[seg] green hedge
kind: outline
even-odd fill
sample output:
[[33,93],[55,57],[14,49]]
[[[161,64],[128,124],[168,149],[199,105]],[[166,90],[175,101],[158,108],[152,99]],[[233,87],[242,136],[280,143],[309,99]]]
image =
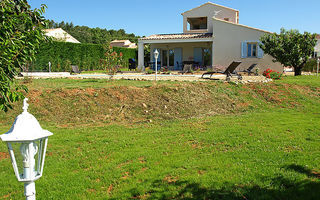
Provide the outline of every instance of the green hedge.
[[[48,62],[51,61],[51,71],[70,71],[70,65],[78,65],[81,70],[99,70],[103,69],[100,60],[104,58],[105,49],[104,49],[103,45],[95,44],[91,44],[60,42],[54,41],[50,43],[46,43],[42,44],[37,54],[35,61],[31,65],[29,70],[36,71],[48,71]],[[126,62],[126,66],[129,58],[137,58],[137,50],[118,47],[114,47],[114,51],[123,53],[123,58]]]

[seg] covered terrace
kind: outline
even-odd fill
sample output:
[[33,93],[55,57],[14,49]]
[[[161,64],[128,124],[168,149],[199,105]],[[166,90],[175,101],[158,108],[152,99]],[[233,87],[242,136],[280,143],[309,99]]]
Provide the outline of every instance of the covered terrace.
[[[161,67],[165,67],[170,70],[182,70],[184,64],[192,64],[197,68],[207,68],[209,65],[211,68],[213,61],[213,37],[212,33],[181,33],[177,34],[159,34],[153,35],[139,39],[138,46],[138,65],[139,69],[144,70],[148,66],[154,68],[155,59],[154,54],[155,49],[157,49],[159,53],[158,64],[158,69]],[[146,44],[150,44],[150,60],[148,63],[144,63],[144,47]]]

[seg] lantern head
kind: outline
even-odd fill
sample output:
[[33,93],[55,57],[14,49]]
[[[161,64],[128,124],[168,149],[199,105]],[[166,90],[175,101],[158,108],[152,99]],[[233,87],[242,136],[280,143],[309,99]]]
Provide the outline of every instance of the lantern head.
[[158,59],[159,53],[157,49],[154,51],[155,60],[156,59]]
[[15,120],[11,128],[7,133],[0,135],[1,140],[7,143],[8,148],[14,170],[16,176],[18,181],[25,182],[31,182],[39,179],[42,175],[48,138],[48,137],[54,134],[46,130],[42,129],[39,123],[35,117],[27,111],[28,107],[27,101],[27,97],[24,101],[23,112]]

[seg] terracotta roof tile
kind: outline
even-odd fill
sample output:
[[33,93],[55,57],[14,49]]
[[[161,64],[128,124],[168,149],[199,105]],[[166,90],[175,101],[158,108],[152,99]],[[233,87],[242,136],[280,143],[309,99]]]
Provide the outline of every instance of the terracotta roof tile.
[[157,34],[149,36],[140,39],[143,40],[154,40],[171,39],[187,39],[204,38],[210,38],[212,37],[212,33],[181,33],[177,34]]

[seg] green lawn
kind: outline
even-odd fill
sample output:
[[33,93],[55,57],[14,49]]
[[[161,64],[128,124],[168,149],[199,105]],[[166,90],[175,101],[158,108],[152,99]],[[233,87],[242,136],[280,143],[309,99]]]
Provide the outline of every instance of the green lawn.
[[[186,119],[168,120],[156,120],[152,123],[131,123],[96,125],[93,121],[85,126],[74,124],[64,128],[60,128],[49,122],[42,123],[43,127],[54,133],[49,140],[44,176],[36,182],[37,199],[320,199],[320,102],[317,96],[298,100],[307,104],[303,107],[290,107],[274,106],[232,114]],[[6,155],[0,159],[0,199],[23,199],[23,183],[18,183],[14,175],[10,160]],[[317,79],[289,77],[274,84],[298,84],[319,89]],[[58,84],[68,83],[69,87],[89,87],[90,83],[80,80],[57,79],[55,85],[55,80],[40,81],[43,87],[44,82],[56,90]],[[154,83],[145,81],[116,81],[111,84],[117,85],[143,87]],[[101,79],[91,84],[98,88],[107,83]],[[10,127],[6,125],[0,125],[0,133],[6,132]],[[7,152],[6,146],[0,142],[0,152]],[[161,82],[164,86],[181,83]],[[229,95],[239,95],[228,91]],[[229,89],[216,85],[224,90]],[[36,79],[32,84],[38,84]]]
[[306,86],[317,87],[319,88],[320,86],[320,76],[308,75],[310,76],[297,76],[299,77],[293,76],[289,76],[285,77],[281,80],[278,80],[275,82],[280,83],[284,83],[300,85]]

